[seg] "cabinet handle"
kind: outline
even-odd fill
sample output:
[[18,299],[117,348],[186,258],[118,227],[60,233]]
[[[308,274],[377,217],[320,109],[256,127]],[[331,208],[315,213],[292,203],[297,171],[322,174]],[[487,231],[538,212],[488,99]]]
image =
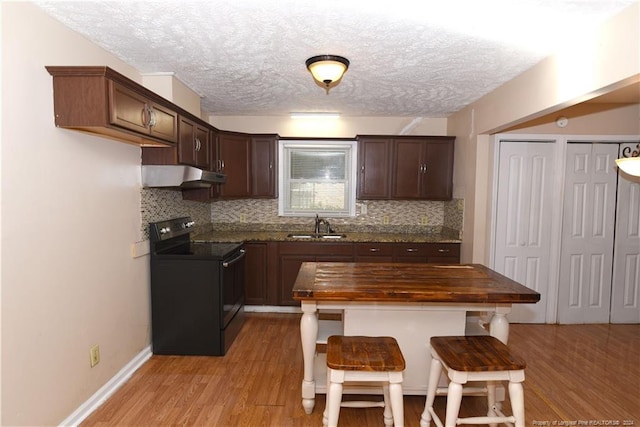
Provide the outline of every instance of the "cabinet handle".
[[269,168],[270,170],[273,169],[273,165],[271,161],[269,164]]
[[372,252],[378,252],[381,250],[378,248],[370,248],[369,251]]
[[149,107],[149,125],[148,123],[149,128],[156,126],[157,122],[156,115],[154,109],[151,107]]
[[219,170],[223,171],[225,167],[225,165],[224,160],[220,160],[221,169]]
[[448,253],[451,251],[448,249],[438,249],[438,252],[441,253]]
[[200,151],[201,146],[201,142],[200,142],[199,138],[196,137],[195,140],[195,151]]
[[149,127],[150,118],[149,107],[147,103],[145,103],[141,112],[142,123],[145,128]]
[[419,252],[419,249],[409,248],[405,250],[407,251],[405,252],[411,252],[409,253],[415,252]]
[[424,164],[424,173],[428,172],[427,171],[427,164]]

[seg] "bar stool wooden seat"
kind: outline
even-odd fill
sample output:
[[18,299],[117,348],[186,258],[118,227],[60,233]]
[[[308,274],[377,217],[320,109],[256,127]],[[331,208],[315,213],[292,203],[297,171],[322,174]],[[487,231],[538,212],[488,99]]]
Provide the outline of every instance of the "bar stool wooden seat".
[[323,424],[332,427],[337,426],[342,399],[343,384],[347,382],[368,383],[381,383],[384,397],[384,425],[404,426],[404,421],[402,384],[405,361],[397,342],[393,337],[342,336],[334,335],[328,338],[326,359],[327,365],[327,382],[326,405],[323,417]]
[[[420,423],[420,427],[428,427],[432,418],[437,426],[443,427],[443,423],[433,410],[433,403],[437,393],[446,391],[447,401],[444,427],[451,427],[461,424],[491,424],[504,423],[521,427],[525,426],[523,388],[525,361],[512,353],[507,346],[496,338],[491,336],[454,336],[450,337],[432,337],[430,341],[432,359],[425,407]],[[464,384],[470,381],[478,381],[487,382],[488,416],[459,418],[459,414]],[[496,405],[495,398],[496,382],[507,381],[513,416],[505,416]],[[446,370],[449,381],[448,389],[437,389],[442,367]]]

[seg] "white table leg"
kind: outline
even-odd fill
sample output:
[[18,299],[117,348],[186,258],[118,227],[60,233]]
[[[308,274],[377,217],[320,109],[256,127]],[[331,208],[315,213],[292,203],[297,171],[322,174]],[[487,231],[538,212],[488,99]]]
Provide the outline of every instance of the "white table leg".
[[306,414],[311,414],[315,405],[315,391],[314,364],[315,350],[318,331],[318,323],[317,306],[315,302],[308,302],[302,301],[301,308],[303,312],[301,319],[300,326],[304,368],[304,374],[302,384],[302,405]]
[[489,331],[490,335],[495,337],[505,344],[507,344],[509,332],[509,322],[506,316],[511,310],[511,306],[498,305],[489,325]]
[[[506,316],[511,310],[511,305],[497,305],[496,310],[489,324],[489,331],[490,335],[495,337],[505,344],[508,342],[509,330],[509,322]],[[501,384],[494,393],[494,400],[496,408],[500,410],[502,409],[502,404],[504,400],[504,388]]]

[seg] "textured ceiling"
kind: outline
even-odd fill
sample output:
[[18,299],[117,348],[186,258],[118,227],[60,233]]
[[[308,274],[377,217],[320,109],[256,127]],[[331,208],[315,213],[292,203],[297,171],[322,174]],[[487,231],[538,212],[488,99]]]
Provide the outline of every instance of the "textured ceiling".
[[[279,115],[307,111],[329,111],[351,116],[390,116],[445,117],[469,104],[534,65],[553,51],[558,43],[589,29],[638,0],[428,0],[324,0],[320,2],[303,0],[115,1],[57,1],[35,1],[52,16],[114,54],[143,73],[173,72],[182,81],[202,96],[202,111],[217,115]],[[352,63],[341,83],[328,94],[314,83],[304,64],[306,59],[317,54],[335,54],[347,57]]]

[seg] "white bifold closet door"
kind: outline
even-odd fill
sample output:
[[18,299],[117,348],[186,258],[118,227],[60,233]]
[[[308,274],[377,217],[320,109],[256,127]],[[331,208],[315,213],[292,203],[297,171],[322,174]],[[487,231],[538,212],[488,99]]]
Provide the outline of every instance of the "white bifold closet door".
[[563,209],[561,258],[560,263],[558,307],[558,322],[563,323],[608,323],[610,314],[616,201],[617,172],[614,161],[618,153],[618,144],[569,143],[567,146]]
[[[617,201],[616,232],[614,250],[614,259],[611,307],[611,314],[610,319],[611,323],[640,323],[640,178],[630,176],[620,172],[618,180]],[[628,147],[635,148],[636,143],[631,144],[622,144],[621,148]]]
[[553,197],[554,160],[555,146],[554,142],[501,141],[499,151],[498,180],[496,211],[496,224],[493,268],[500,273],[540,293],[542,298],[537,304],[514,304],[511,313],[507,316],[511,322],[535,323],[545,323],[550,273],[551,232]]

